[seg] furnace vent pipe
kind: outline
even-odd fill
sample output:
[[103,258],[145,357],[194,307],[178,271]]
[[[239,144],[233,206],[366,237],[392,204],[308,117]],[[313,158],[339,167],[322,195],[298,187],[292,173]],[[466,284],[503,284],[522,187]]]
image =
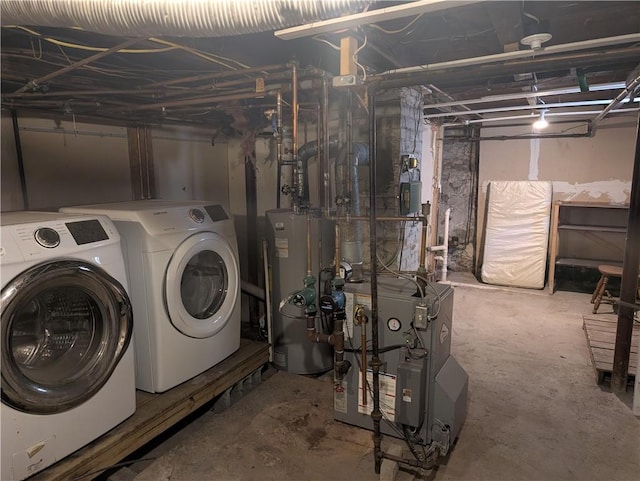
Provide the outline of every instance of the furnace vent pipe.
[[[300,200],[304,202],[309,202],[309,196],[308,162],[312,158],[318,156],[319,150],[318,141],[314,141],[306,142],[298,151],[298,161],[297,184]],[[329,139],[328,146],[328,158],[332,158],[335,157],[338,151],[338,139],[334,137]]]
[[[351,209],[350,214],[357,217],[361,215],[359,180],[359,175],[358,166],[369,166],[369,144],[356,143],[351,146],[352,159],[349,163],[347,148],[343,147],[340,152],[336,163],[336,184],[341,186],[342,196],[347,195],[348,186],[345,183],[348,177],[347,172],[351,168]],[[361,224],[357,222],[353,225],[347,225],[343,236],[341,249],[342,249],[344,259],[351,263],[354,268],[354,274],[356,274],[355,269],[363,263],[362,234]]]
[[4,0],[0,3],[1,25],[32,25],[69,28],[78,27],[84,30],[116,36],[145,37],[165,36],[180,37],[219,37],[264,32],[336,17],[346,13],[353,13],[361,10],[367,3],[357,0],[262,0],[240,1],[218,0],[129,0],[107,1],[83,0],[40,0],[36,1]]

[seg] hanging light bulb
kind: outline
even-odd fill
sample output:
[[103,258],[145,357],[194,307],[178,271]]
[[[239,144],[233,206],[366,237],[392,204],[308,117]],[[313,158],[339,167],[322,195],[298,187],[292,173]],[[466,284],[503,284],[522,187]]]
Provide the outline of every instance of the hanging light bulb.
[[533,128],[537,130],[543,129],[545,128],[549,125],[547,120],[545,118],[546,110],[542,110],[539,117],[533,124]]

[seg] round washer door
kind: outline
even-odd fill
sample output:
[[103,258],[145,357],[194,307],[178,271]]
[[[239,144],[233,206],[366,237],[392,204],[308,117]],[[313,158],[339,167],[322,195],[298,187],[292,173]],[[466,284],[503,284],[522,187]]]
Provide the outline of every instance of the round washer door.
[[81,404],[98,392],[109,379],[129,345],[133,327],[130,301],[123,286],[100,267],[80,261],[69,259],[43,263],[29,268],[8,283],[1,291],[1,368],[2,402],[20,411],[38,414],[53,414],[69,410]]
[[165,300],[169,317],[173,325],[181,332],[189,337],[204,338],[213,336],[225,326],[234,310],[238,298],[239,280],[239,269],[237,259],[229,242],[214,232],[203,232],[187,238],[175,251],[167,268],[165,288]]

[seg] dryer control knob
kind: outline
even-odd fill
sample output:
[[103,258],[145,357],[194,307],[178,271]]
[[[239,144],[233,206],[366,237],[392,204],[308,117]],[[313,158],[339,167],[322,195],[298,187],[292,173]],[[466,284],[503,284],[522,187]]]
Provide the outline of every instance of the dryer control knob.
[[34,236],[37,243],[44,247],[49,248],[53,248],[57,247],[60,243],[60,237],[57,231],[51,228],[45,227],[44,228],[40,228],[35,231]]
[[203,212],[199,209],[193,209],[189,210],[188,216],[195,222],[197,223],[201,223],[205,220],[205,216]]

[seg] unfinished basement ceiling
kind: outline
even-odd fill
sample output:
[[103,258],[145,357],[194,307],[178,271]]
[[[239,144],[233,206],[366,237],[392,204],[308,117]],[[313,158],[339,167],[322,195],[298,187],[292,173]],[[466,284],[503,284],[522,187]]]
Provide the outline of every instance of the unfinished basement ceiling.
[[[268,90],[281,90],[286,98],[291,76],[287,63],[296,60],[301,78],[319,78],[319,69],[338,75],[340,33],[328,33],[284,41],[273,34],[283,26],[266,25],[261,33],[219,36],[220,31],[197,31],[198,36],[189,36],[188,28],[171,37],[123,30],[119,36],[55,25],[59,16],[49,23],[26,9],[17,17],[10,9],[17,2],[6,1],[2,2],[2,107],[43,113],[95,117],[120,122],[182,122],[225,126],[233,116],[237,124],[239,111],[260,110],[275,103]],[[354,32],[361,48],[357,57],[368,78],[380,80],[380,86],[425,85],[426,102],[438,105],[425,110],[438,122],[480,120],[485,113],[463,113],[469,110],[518,107],[526,115],[531,104],[557,104],[592,101],[587,110],[600,110],[621,92],[621,87],[637,77],[640,54],[640,2],[529,1],[525,2],[468,2],[464,5],[370,24],[362,24]],[[624,40],[592,48],[569,49],[557,54],[536,55],[510,60],[497,60],[459,68],[441,64],[451,61],[532,49],[519,41],[536,30],[551,34],[551,39],[542,42],[542,50],[572,43],[627,35]],[[300,25],[345,14],[391,8],[408,2],[339,1],[334,9],[316,18],[280,10],[280,17],[290,25]],[[122,50],[73,68],[68,66],[132,39]],[[255,96],[256,78],[265,79],[265,98]],[[512,95],[537,91],[549,94],[538,98]],[[405,73],[403,67],[436,65]],[[313,102],[318,98],[303,92],[301,100]],[[638,107],[632,102],[619,108]],[[458,104],[471,99],[470,106]],[[63,68],[63,74],[51,75]]]

